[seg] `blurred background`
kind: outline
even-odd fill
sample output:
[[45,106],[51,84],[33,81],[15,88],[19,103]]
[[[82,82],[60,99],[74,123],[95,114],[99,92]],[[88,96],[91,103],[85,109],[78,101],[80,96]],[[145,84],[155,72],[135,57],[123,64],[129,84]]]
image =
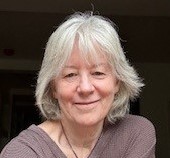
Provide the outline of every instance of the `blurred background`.
[[110,18],[117,26],[119,34],[122,40],[122,45],[129,60],[135,67],[144,81],[146,85],[140,97],[131,109],[132,113],[144,116],[153,122],[157,133],[157,140],[156,157],[161,158],[170,158],[170,80],[170,0],[138,0],[134,1],[130,0],[82,0],[23,0],[0,0],[0,151],[7,142],[22,130],[28,127],[31,123],[38,124],[41,120],[38,111],[34,104],[35,102],[34,93],[38,70],[39,70],[43,56],[45,46],[49,36],[56,28],[68,15],[77,11],[83,12],[89,10],[93,10],[97,13]]

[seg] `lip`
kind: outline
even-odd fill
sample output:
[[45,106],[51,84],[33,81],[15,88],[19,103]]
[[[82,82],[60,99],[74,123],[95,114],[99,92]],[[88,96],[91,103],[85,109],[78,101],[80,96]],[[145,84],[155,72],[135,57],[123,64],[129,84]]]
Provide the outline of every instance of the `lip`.
[[73,104],[80,105],[87,105],[95,103],[99,101],[99,98],[98,100],[85,102],[81,101],[80,102],[76,102]]
[[85,111],[88,111],[93,109],[97,106],[99,101],[101,100],[99,99],[97,100],[91,101],[85,102],[87,101],[83,102],[85,101],[75,102],[74,105],[75,105],[77,109]]

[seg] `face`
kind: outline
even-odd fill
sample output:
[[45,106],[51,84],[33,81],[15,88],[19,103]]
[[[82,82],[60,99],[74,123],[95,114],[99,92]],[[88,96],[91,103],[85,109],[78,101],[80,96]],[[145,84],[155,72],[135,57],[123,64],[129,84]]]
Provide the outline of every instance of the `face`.
[[54,91],[53,92],[53,96],[58,100],[61,111],[61,119],[65,119],[65,121],[69,121],[83,125],[88,126],[94,125],[104,120],[110,109],[112,105],[114,98],[115,94],[119,91],[119,84],[113,72],[106,59],[100,56],[96,66],[96,64],[92,62],[89,64],[84,61],[81,56],[78,47],[74,46],[72,53],[69,59],[61,73],[61,75],[53,80]]

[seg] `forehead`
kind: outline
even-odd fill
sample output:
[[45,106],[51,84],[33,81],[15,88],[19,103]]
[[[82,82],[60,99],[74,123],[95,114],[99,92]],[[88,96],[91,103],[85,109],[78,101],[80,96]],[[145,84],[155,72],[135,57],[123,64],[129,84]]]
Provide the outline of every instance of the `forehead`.
[[80,48],[79,48],[78,44],[75,43],[72,50],[70,55],[65,65],[73,65],[77,63],[84,63],[88,65],[97,65],[108,64],[108,59],[106,53],[101,51],[102,50],[98,48],[100,47],[95,46],[93,48],[95,49],[89,50],[91,49],[85,50],[84,50]]

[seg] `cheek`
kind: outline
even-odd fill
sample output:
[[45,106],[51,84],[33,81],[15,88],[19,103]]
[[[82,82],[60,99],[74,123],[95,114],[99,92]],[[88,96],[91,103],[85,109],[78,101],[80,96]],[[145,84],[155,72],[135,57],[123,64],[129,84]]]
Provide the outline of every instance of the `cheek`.
[[109,81],[105,83],[101,83],[99,84],[100,88],[100,92],[101,91],[103,95],[107,96],[111,96],[114,97],[114,96],[119,90],[119,83],[115,81],[111,80],[109,80]]
[[73,92],[72,94],[72,88],[70,86],[63,84],[59,82],[58,81],[58,85],[56,82],[55,87],[55,91],[53,93],[54,98],[57,99],[58,99],[59,103],[63,102],[67,102],[71,100]]

